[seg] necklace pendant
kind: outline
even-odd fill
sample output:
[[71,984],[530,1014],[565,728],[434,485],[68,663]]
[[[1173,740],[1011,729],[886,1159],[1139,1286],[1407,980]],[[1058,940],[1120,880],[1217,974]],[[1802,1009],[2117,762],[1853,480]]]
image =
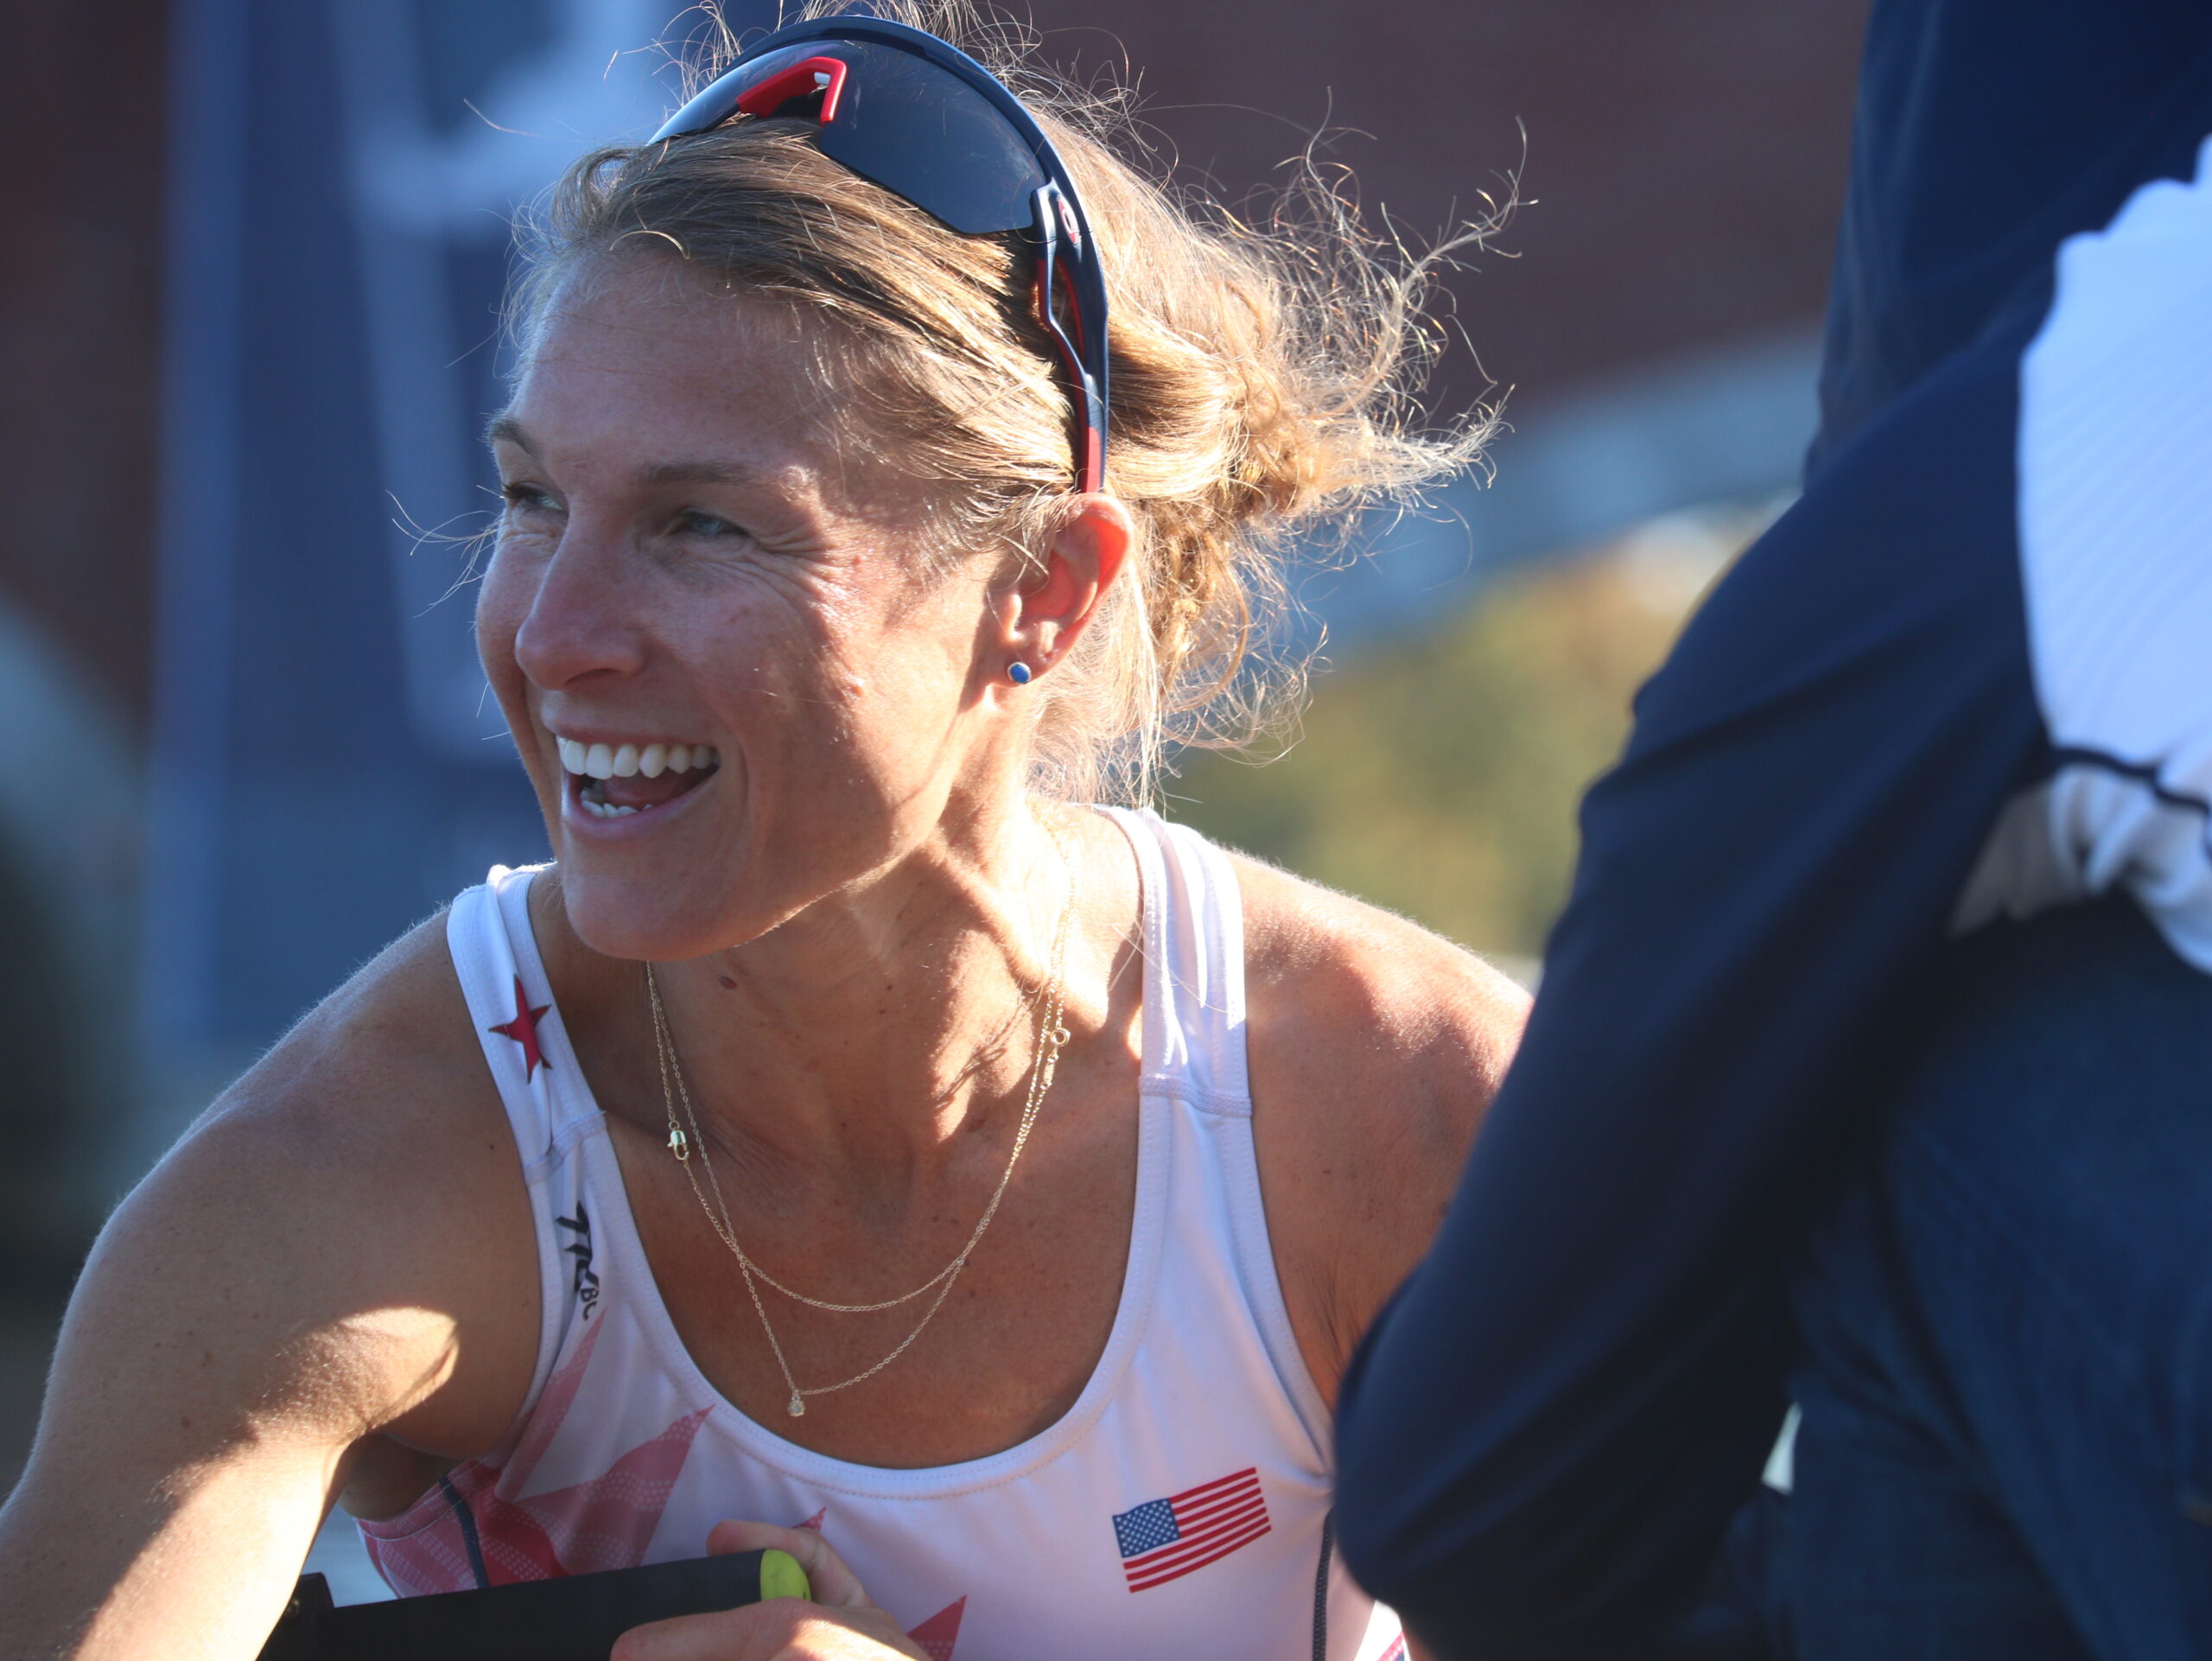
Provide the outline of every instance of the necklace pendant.
[[680,1127],[671,1124],[667,1142],[670,1151],[679,1162],[688,1161],[690,1151],[688,1139],[684,1132]]
[[802,1397],[798,1391],[794,1390],[790,1397],[787,1406],[787,1412],[790,1416],[796,1417],[803,1416],[806,1410]]

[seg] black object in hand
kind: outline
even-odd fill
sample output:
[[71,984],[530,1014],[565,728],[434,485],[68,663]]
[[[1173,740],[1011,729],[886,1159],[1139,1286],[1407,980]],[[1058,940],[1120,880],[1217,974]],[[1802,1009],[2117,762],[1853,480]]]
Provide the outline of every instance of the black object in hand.
[[261,1653],[260,1661],[605,1661],[620,1633],[652,1621],[738,1607],[773,1596],[809,1594],[804,1573],[788,1554],[769,1550],[353,1606],[334,1606],[323,1575],[307,1574]]

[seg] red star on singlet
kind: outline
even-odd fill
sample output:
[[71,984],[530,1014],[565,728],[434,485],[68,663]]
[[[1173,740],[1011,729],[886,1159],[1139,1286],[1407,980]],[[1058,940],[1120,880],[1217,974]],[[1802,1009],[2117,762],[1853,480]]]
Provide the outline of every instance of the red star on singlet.
[[909,1639],[919,1646],[932,1661],[951,1661],[963,1619],[966,1600],[964,1596],[907,1632]]
[[515,977],[516,1015],[512,1021],[487,1028],[491,1033],[510,1038],[521,1046],[525,1066],[526,1083],[539,1066],[547,1065],[538,1041],[536,1020],[550,1008],[550,1004],[534,1008],[528,1004],[523,983],[518,974]]

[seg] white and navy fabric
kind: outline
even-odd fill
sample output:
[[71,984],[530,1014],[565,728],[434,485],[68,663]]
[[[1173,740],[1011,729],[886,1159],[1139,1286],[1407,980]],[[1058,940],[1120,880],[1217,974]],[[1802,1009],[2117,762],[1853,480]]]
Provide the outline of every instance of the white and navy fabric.
[[501,869],[455,901],[447,928],[454,964],[516,1135],[536,1219],[544,1314],[536,1376],[524,1411],[499,1448],[457,1467],[400,1517],[362,1526],[372,1559],[404,1596],[699,1556],[715,1522],[735,1518],[817,1528],[932,1661],[1126,1661],[1133,1656],[1232,1661],[1387,1661],[1403,1653],[1396,1620],[1355,1587],[1328,1545],[1332,1479],[1330,1416],[1299,1352],[1277,1282],[1255,1161],[1245,1050],[1243,930],[1236,871],[1219,850],[1152,815],[1116,811],[1141,876],[1144,974],[1137,1199],[1119,1309],[1103,1354],[1074,1406],[1052,1426],[1001,1454],[949,1467],[891,1470],[836,1460],[790,1442],[727,1402],[700,1372],[673,1329],[639,1241],[604,1119],[586,1084],[536,947],[526,902],[532,872]]
[[1584,805],[1584,853],[1527,1035],[1433,1252],[1368,1337],[1339,1408],[1340,1531],[1356,1572],[1444,1657],[1649,1656],[1761,1473],[1784,1406],[1791,1260],[1873,1130],[1954,943],[1994,922],[2097,895],[2126,896],[2183,961],[2212,972],[2212,12],[2206,5],[1885,0],[1875,11],[1827,382],[1828,425],[1802,497],[1717,589],[1640,699],[1628,752]]
[[2012,317],[2044,312],[2053,290],[2052,251],[2069,236],[2107,224],[2143,182],[2190,176],[2212,99],[2212,59],[2204,8],[2191,0],[1877,0],[1867,34],[1851,150],[1853,175],[1839,239],[1821,381],[1821,425],[1813,469],[1935,368]]

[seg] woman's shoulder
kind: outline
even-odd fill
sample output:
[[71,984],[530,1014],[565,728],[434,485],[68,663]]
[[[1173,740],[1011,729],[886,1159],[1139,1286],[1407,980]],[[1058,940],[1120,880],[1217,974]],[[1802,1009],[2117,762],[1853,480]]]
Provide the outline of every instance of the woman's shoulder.
[[221,1131],[276,1141],[297,1137],[339,1137],[349,1153],[374,1163],[378,1147],[397,1141],[420,1149],[461,1133],[461,1123],[499,1106],[446,942],[447,911],[442,910],[405,932],[317,1004],[224,1093],[188,1136],[188,1141]]
[[1513,1056],[1529,1003],[1526,992],[1482,959],[1402,918],[1241,856],[1235,862],[1245,913],[1248,1024],[1256,1154],[1278,1268],[1306,1357],[1326,1396],[1367,1321],[1422,1254],[1448,1206],[1470,1144]]
[[1404,918],[1244,856],[1232,854],[1245,916],[1248,1000],[1255,1044],[1295,1052],[1351,1082],[1393,1082],[1402,1092],[1418,1078],[1430,1078],[1456,1101],[1493,1092],[1517,1044],[1530,999],[1521,987],[1482,958]]

